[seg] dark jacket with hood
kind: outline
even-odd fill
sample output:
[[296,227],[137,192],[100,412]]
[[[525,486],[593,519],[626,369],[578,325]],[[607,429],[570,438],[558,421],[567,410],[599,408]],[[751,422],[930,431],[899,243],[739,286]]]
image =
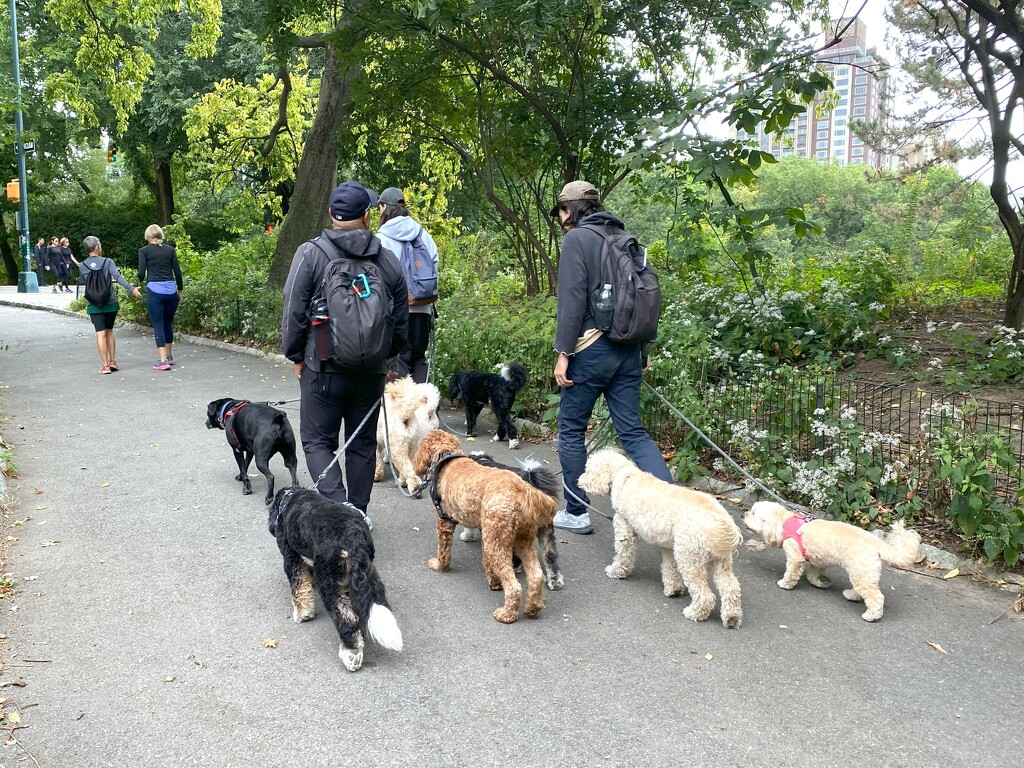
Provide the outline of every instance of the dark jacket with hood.
[[[595,327],[590,298],[600,289],[603,282],[601,272],[601,254],[605,234],[620,234],[625,231],[623,223],[609,212],[597,212],[583,218],[578,226],[570,230],[564,237],[559,260],[557,291],[557,310],[556,333],[554,348],[556,352],[573,356],[578,338],[586,331]],[[597,226],[597,231],[583,225]]]
[[[389,251],[382,247],[380,240],[367,230],[341,230],[325,229],[317,239],[330,240],[316,245],[313,240],[302,244],[295,253],[284,288],[284,305],[282,321],[282,351],[285,357],[293,362],[303,362],[313,371],[335,372],[344,370],[332,361],[320,361],[316,355],[314,334],[311,330],[310,304],[323,279],[328,259],[322,248],[331,253],[333,248],[344,252],[349,258],[373,261],[380,271],[384,285],[392,301],[393,336],[389,358],[406,349],[408,333],[408,297],[405,279],[398,259]],[[384,373],[387,369],[386,363],[371,372]]]

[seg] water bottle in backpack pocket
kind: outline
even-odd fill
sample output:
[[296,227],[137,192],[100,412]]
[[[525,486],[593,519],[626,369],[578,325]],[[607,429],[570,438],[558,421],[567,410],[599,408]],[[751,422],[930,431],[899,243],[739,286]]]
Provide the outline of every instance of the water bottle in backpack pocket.
[[593,319],[595,324],[595,328],[602,331],[607,331],[612,327],[615,307],[612,285],[606,282],[601,288],[594,292],[593,297]]

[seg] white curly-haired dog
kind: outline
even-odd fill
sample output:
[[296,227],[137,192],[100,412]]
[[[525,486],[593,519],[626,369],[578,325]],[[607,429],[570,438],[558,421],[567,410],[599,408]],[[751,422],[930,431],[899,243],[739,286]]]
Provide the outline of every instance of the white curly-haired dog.
[[[439,426],[437,411],[440,400],[439,389],[430,383],[416,384],[410,376],[387,383],[384,393],[384,406],[386,410],[387,436],[391,459],[398,473],[400,485],[412,492],[420,489],[421,479],[413,468],[412,459],[423,436]],[[378,415],[375,481],[380,481],[384,475],[384,462],[388,452],[385,445],[385,414]]]
[[740,626],[742,619],[740,583],[732,571],[732,556],[742,541],[740,529],[725,509],[710,495],[666,482],[638,468],[631,460],[614,449],[602,449],[588,457],[584,474],[579,478],[578,485],[589,494],[610,494],[614,514],[615,558],[605,571],[610,578],[624,579],[631,575],[635,562],[637,537],[661,548],[662,560],[661,571],[665,597],[675,597],[688,588],[692,601],[684,611],[684,617],[694,621],[705,621],[714,609],[716,600],[710,586],[712,577],[721,597],[721,618],[724,626],[731,629]]
[[828,566],[843,566],[851,580],[852,588],[844,591],[842,596],[851,601],[864,601],[866,609],[862,616],[865,621],[876,622],[883,616],[884,596],[879,587],[882,562],[902,567],[908,566],[917,559],[921,537],[916,532],[906,529],[902,520],[893,525],[885,541],[858,527],[842,522],[810,518],[774,502],[756,502],[744,516],[744,523],[752,531],[760,535],[767,545],[782,548],[786,555],[786,571],[777,584],[781,589],[793,589],[799,581],[807,564],[807,579],[815,588],[829,588],[832,584],[823,573]]

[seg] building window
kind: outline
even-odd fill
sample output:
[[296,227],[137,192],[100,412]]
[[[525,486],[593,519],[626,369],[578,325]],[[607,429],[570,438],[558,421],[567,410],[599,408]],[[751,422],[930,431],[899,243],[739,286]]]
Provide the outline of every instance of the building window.
[[834,121],[834,125],[837,126],[842,126],[846,125],[846,119],[844,118],[839,118]]
[[862,145],[863,143],[862,139],[858,137],[854,137],[853,139],[853,143],[855,146]]
[[855,147],[852,149],[852,153],[854,156],[858,156],[863,155],[863,147]]
[[866,84],[867,80],[867,75],[858,75],[855,80],[856,84],[860,85],[862,84]]
[[835,137],[845,136],[847,130],[843,129],[837,129],[833,132]]
[[833,112],[837,116],[844,116],[847,114],[847,110],[844,106],[844,108],[838,108]]
[[851,164],[863,164],[863,159],[858,157],[856,157],[851,160]]
[[860,94],[866,94],[867,90],[866,86],[859,86],[855,88],[854,93],[859,95]]
[[837,147],[839,148],[834,148],[833,153],[835,156],[845,155],[845,149],[841,147]]
[[822,159],[826,158],[827,154],[825,151],[820,151],[818,152],[817,153],[817,157]]
[[859,106],[854,108],[853,113],[855,116],[860,115],[864,115],[865,113],[865,107],[861,106]]
[[817,127],[818,129],[827,128],[830,122],[826,119],[822,119],[824,120],[819,120],[817,123]]
[[845,86],[849,86],[849,78],[843,78],[841,79],[837,79],[834,84],[835,87]]
[[818,139],[828,138],[828,131],[826,130],[820,130],[822,131],[818,131],[816,135]]
[[829,142],[825,141],[817,141],[816,146],[817,149],[822,149],[827,148]]
[[866,97],[864,96],[857,96],[854,100],[854,104],[857,105],[861,105],[866,103]]

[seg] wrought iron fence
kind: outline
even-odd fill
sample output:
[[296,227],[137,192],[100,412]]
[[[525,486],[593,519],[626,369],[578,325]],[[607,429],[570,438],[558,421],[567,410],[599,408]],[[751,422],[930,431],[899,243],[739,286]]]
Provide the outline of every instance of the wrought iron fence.
[[[766,432],[785,441],[795,455],[805,460],[826,449],[833,438],[814,429],[816,419],[846,415],[865,433],[884,436],[875,449],[887,463],[919,461],[930,434],[938,427],[959,429],[963,435],[995,436],[1014,460],[1013,466],[997,473],[997,492],[1011,499],[1015,497],[1024,469],[1024,404],[973,398],[969,395],[932,393],[916,387],[887,385],[838,377],[824,378],[794,374],[780,376],[765,372],[737,380],[707,381],[700,388],[702,412],[686,415],[717,444],[728,450],[735,423],[745,419],[751,431]],[[644,398],[644,415],[649,431],[660,444],[679,446],[687,437],[688,429],[654,398]]]

